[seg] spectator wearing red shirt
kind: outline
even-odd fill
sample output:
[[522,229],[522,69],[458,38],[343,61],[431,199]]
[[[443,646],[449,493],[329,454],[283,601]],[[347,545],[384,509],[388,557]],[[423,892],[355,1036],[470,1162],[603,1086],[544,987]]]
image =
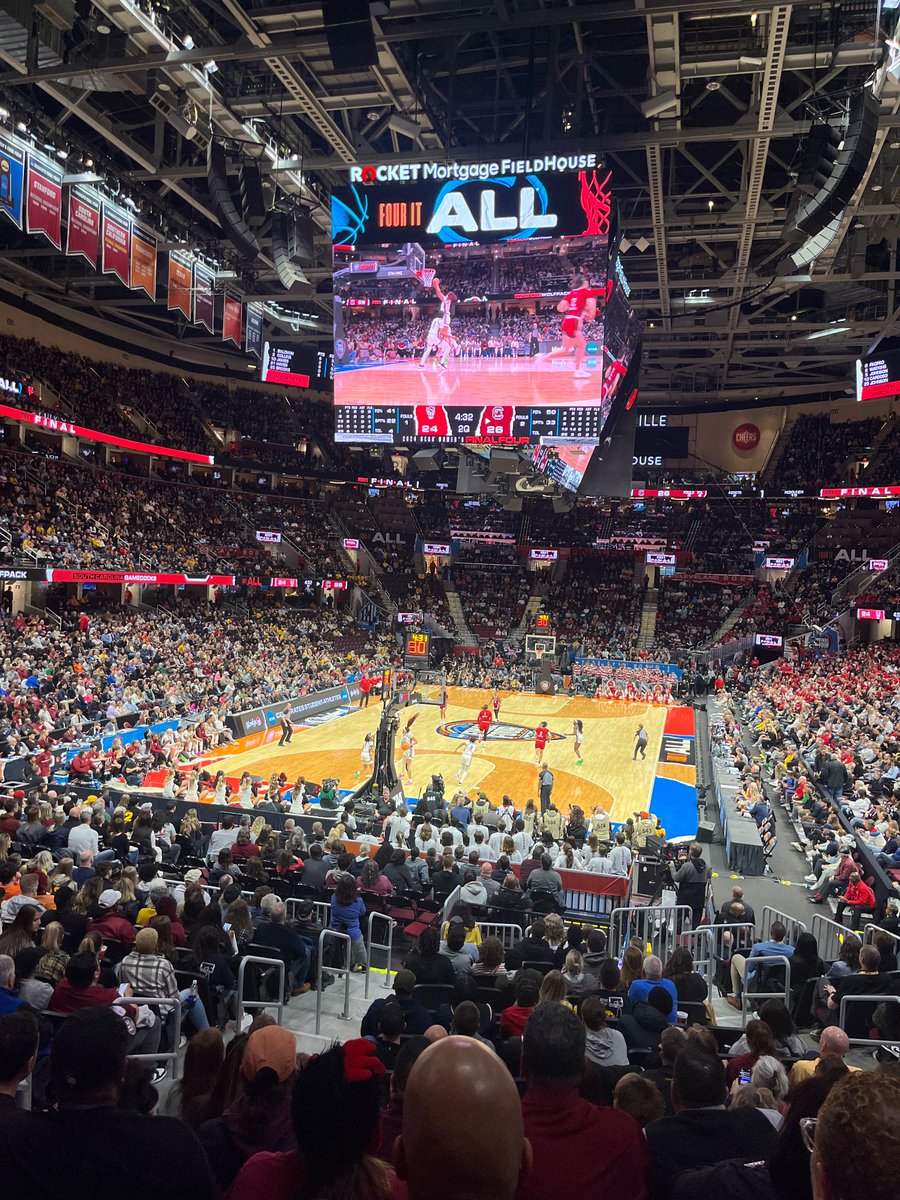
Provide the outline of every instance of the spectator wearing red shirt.
[[369,676],[367,670],[362,675],[359,681],[360,697],[359,708],[368,707],[371,692],[375,682]]
[[578,1094],[584,1069],[586,1039],[585,1026],[571,1010],[553,1002],[539,1005],[528,1019],[523,1035],[523,1072],[528,1086],[522,1100],[525,1135],[532,1147],[532,1170],[519,1183],[516,1200],[566,1200],[570,1197],[614,1197],[618,1200],[646,1200],[648,1190],[649,1153],[640,1125],[624,1110],[596,1106]]
[[[872,913],[873,919],[876,907],[876,899],[873,891],[861,878],[858,871],[854,870],[849,877],[847,888],[841,900],[837,903],[836,918],[837,922],[842,923],[845,911],[849,906],[857,914],[864,910]],[[850,928],[859,928],[858,917],[854,915]]]
[[240,862],[245,861],[253,857],[258,857],[260,853],[259,847],[253,842],[249,831],[243,828],[238,831],[237,839],[231,848],[232,858],[234,862]]
[[79,751],[73,757],[70,761],[68,766],[70,779],[82,778],[86,779],[90,777],[92,772],[92,764],[86,753]]
[[121,984],[121,989],[101,987],[98,983],[100,972],[99,959],[90,952],[79,952],[71,957],[66,966],[65,976],[56,986],[50,999],[49,1012],[68,1014],[85,1008],[114,1006],[127,1024],[129,1031],[128,1054],[155,1053],[159,1047],[162,1026],[157,1016],[153,1016],[152,1024],[143,1024],[138,1028],[135,1023],[139,1016],[137,1007],[126,1000],[134,994],[129,985]]
[[526,1024],[538,1002],[541,978],[536,971],[526,970],[516,979],[515,996],[515,1004],[504,1009],[500,1014],[500,1030],[503,1038],[518,1037],[522,1035]]
[[102,911],[102,916],[92,919],[89,924],[89,930],[97,930],[106,938],[112,938],[119,941],[130,950],[136,937],[136,932],[133,925],[118,913],[118,906],[121,901],[120,893],[112,889],[107,889],[101,893],[98,902],[99,907]]

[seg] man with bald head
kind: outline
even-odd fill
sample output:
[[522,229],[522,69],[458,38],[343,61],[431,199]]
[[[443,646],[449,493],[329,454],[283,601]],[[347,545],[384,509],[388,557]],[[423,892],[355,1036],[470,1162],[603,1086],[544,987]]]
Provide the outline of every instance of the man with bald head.
[[409,1200],[512,1200],[531,1166],[531,1148],[524,1135],[522,1115],[517,1088],[507,1068],[491,1050],[472,1039],[452,1036],[437,1041],[419,1055],[411,1071],[404,1094],[402,1133],[394,1145],[394,1161],[398,1176],[407,1183]]
[[[846,1032],[836,1026],[828,1026],[822,1031],[819,1041],[819,1058],[799,1060],[792,1068],[789,1075],[790,1085],[794,1088],[812,1077],[821,1061],[830,1060],[843,1062],[850,1048],[849,1038]],[[851,1072],[860,1069],[845,1064]]]

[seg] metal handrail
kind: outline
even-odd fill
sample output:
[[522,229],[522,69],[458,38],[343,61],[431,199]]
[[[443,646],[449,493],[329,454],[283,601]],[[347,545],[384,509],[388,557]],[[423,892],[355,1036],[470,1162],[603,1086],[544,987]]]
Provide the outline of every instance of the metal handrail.
[[[754,1001],[769,999],[782,999],[789,1010],[791,1006],[791,961],[789,955],[771,955],[759,956],[746,960],[742,980],[741,1011],[741,1027],[745,1028],[749,1012],[748,1002],[750,995]],[[748,992],[748,981],[750,973],[754,972],[764,964],[780,964],[785,966],[785,983],[783,989],[775,992]]]
[[[388,914],[373,910],[368,914],[367,961],[366,959],[365,999],[369,998],[370,981],[372,968],[372,950],[384,950],[386,955],[384,988],[389,990],[391,986],[391,966],[393,931],[395,923],[392,917]],[[374,940],[373,922],[377,919],[387,922],[387,940],[384,944]]]
[[[900,1004],[900,996],[894,995],[879,994],[877,995],[845,995],[841,997],[838,1022],[840,1028],[845,1032],[846,1006],[850,1003],[856,1003],[863,1002],[872,1003],[891,1002]],[[850,1045],[864,1045],[871,1046],[896,1045],[897,1038],[848,1038]]]
[[479,921],[478,924],[484,938],[492,936],[499,938],[505,950],[510,948],[517,941],[522,940],[524,935],[523,928],[519,925],[515,924],[483,922]]
[[[281,958],[266,958],[262,956],[248,955],[242,958],[239,965],[237,988],[236,1028],[240,1033],[244,1012],[253,1009],[266,1009],[275,1006],[277,1010],[277,1024],[283,1024],[285,1002],[284,998],[286,966]],[[243,995],[246,970],[249,963],[278,968],[278,1002],[261,1000],[255,1001],[245,1000]]]
[[318,938],[318,954],[316,996],[316,1017],[315,1034],[320,1034],[321,1021],[324,942],[328,936],[345,944],[345,955],[344,966],[340,968],[332,966],[328,969],[334,977],[344,977],[344,1001],[343,1008],[339,1019],[348,1020],[350,1016],[351,939],[347,933],[327,928],[324,928]]
[[692,911],[689,905],[671,905],[653,905],[642,907],[620,907],[612,910],[609,919],[609,953],[614,956],[621,956],[632,937],[639,937],[643,949],[650,945],[653,953],[664,959],[668,957],[678,937],[692,928]]
[[817,941],[819,955],[824,960],[833,960],[838,958],[845,938],[850,931],[844,925],[821,914],[814,914],[812,921],[812,932]]
[[874,923],[870,923],[865,926],[863,932],[863,944],[870,944],[874,945],[876,934],[882,934],[892,939],[895,950],[900,950],[900,935],[893,934]]
[[144,1061],[157,1063],[166,1062],[172,1062],[172,1081],[178,1080],[179,1051],[181,1036],[182,1015],[181,1008],[182,1002],[180,996],[172,997],[151,997],[129,996],[121,999],[118,1004],[144,1005],[173,1008],[175,1017],[174,1028],[172,1032],[172,1041],[173,1049],[167,1052],[161,1052],[134,1054],[126,1056],[136,1061]]
[[[713,993],[717,964],[731,957],[733,953],[741,951],[742,945],[735,945],[734,930],[746,930],[752,939],[754,928],[753,923],[723,924],[716,925],[704,925],[695,930],[682,932],[679,943],[691,951],[695,970],[705,978],[710,995]],[[726,941],[726,933],[731,935],[730,941]]]
[[808,931],[806,924],[784,912],[771,906],[765,906],[762,910],[761,919],[759,927],[759,940],[767,940],[772,925],[775,921],[779,921],[786,926],[788,939],[793,943],[799,933]]

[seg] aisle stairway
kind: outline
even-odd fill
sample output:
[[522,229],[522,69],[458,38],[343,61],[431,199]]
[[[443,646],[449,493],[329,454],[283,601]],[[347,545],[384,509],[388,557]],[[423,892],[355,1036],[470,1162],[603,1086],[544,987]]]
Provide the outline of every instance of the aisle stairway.
[[463,646],[474,647],[478,646],[478,641],[467,624],[460,597],[458,592],[448,584],[445,584],[445,593],[448,605],[455,629],[458,643]]
[[543,596],[533,594],[528,597],[519,625],[511,632],[511,640],[516,641],[521,639],[528,633],[533,631],[533,624],[536,614],[541,610],[543,603]]
[[637,645],[639,651],[649,649],[654,642],[657,617],[658,597],[658,590],[650,588],[646,591],[641,613],[641,619]]

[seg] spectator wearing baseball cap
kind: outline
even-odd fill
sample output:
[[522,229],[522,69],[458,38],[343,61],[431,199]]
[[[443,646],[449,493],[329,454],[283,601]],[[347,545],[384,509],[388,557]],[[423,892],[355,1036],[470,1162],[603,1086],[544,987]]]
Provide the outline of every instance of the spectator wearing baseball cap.
[[134,942],[136,934],[133,926],[130,922],[120,915],[118,909],[122,899],[121,894],[113,889],[106,889],[99,895],[98,906],[101,911],[101,916],[90,921],[88,930],[100,932],[104,938],[111,938],[117,940],[130,950]]
[[199,1131],[199,1137],[221,1190],[226,1191],[245,1162],[255,1154],[293,1151],[296,1145],[291,1113],[291,1094],[296,1072],[297,1045],[295,1035],[281,1026],[271,1025],[256,1030],[250,1035],[241,1064],[242,1089],[236,1100],[227,1108],[222,1117],[204,1122]]

